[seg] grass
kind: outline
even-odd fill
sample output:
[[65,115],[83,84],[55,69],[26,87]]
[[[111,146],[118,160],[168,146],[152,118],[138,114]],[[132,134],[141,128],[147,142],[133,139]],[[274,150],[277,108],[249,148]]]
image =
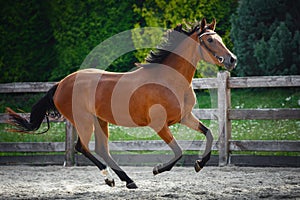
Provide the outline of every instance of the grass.
[[[246,140],[300,140],[300,136],[299,132],[300,128],[300,120],[233,120],[232,125],[232,139],[239,140],[243,139]],[[238,90],[233,90],[232,99],[232,108],[240,109],[245,108],[300,108],[299,102],[300,100],[300,88],[292,88],[288,89],[284,88],[280,88],[278,89],[272,89]]]
[[[300,120],[232,120],[232,140],[300,140]],[[232,108],[240,109],[245,108],[300,108],[299,102],[300,100],[300,88],[275,88],[273,89],[235,89],[231,91]],[[8,126],[0,123],[0,142],[61,142],[65,140],[65,127],[64,123],[51,123],[51,128],[46,134],[40,135],[30,135],[15,133],[8,133],[4,131]],[[160,140],[159,136],[149,128],[128,128],[110,125],[110,141],[131,140]],[[5,106],[9,106],[13,108],[21,108],[28,112],[30,111],[30,107],[35,101],[41,97],[41,94],[14,94],[10,95],[6,94],[1,94],[0,107],[0,112],[4,112]],[[205,136],[181,125],[177,124],[170,127],[171,131],[178,140],[204,140]],[[203,108],[217,108],[217,90],[197,91],[197,96],[198,102],[196,107]],[[214,138],[218,139],[218,126],[216,121],[212,120],[203,120],[203,123],[213,131]],[[44,123],[42,128],[47,128]]]
[[[30,134],[14,133],[8,132],[5,130],[11,127],[5,124],[0,124],[0,142],[61,142],[65,141],[65,123],[61,122],[57,123],[51,123],[50,127],[51,127],[49,131],[45,134],[38,135]],[[43,123],[40,129],[43,130],[47,129],[47,127],[46,123]]]

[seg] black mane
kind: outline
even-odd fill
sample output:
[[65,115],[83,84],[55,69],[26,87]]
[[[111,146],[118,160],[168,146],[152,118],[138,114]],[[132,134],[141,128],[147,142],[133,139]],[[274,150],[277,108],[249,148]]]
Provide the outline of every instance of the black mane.
[[[183,29],[183,28],[181,24],[178,25],[173,29],[166,32],[163,38],[163,42],[154,50],[149,53],[145,60],[148,63],[162,63],[162,62],[185,38],[190,36],[191,35],[197,30],[200,28],[200,22],[196,22],[193,26],[193,27],[188,30]],[[178,34],[181,33],[183,34]]]

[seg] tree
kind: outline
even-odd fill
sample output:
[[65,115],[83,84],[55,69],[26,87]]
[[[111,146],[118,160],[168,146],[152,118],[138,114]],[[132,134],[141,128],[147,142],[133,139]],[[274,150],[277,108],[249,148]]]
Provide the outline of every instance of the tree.
[[0,82],[29,81],[33,80],[38,81],[47,80],[50,76],[51,67],[56,65],[55,52],[53,49],[54,40],[47,16],[48,12],[48,1],[29,0],[27,1],[0,1],[0,8],[1,17],[0,22],[0,38],[1,43],[0,48],[0,71],[1,69],[0,78]]
[[[82,63],[89,54],[97,45],[123,31],[130,30],[135,27],[149,27],[174,28],[178,23],[182,23],[184,18],[187,21],[193,21],[205,17],[209,20],[216,18],[218,22],[217,28],[217,32],[223,37],[225,44],[231,48],[232,44],[229,37],[230,27],[230,16],[237,6],[237,0],[221,1],[223,0],[205,0],[200,2],[195,0],[170,0],[166,1],[160,0],[152,1],[148,0],[142,1],[99,0],[76,1],[76,3],[72,0],[29,0],[25,1],[0,1],[0,11],[1,15],[0,24],[0,67],[1,73],[0,78],[0,82],[27,81],[56,81],[77,70],[80,69]],[[106,70],[113,71],[127,71],[131,69],[134,62],[141,61],[145,58],[150,49],[145,50],[136,52],[129,52],[115,60]],[[105,61],[106,57],[109,57],[116,52],[107,51],[98,58],[102,62],[91,63],[91,67],[103,67],[99,65]],[[142,34],[132,31],[133,37],[128,34],[128,38],[124,38],[124,42],[132,41],[136,42],[141,39]],[[159,41],[161,35],[149,35],[150,40]],[[121,42],[113,45],[117,48],[122,46]],[[110,46],[107,46],[109,51]]]
[[[142,3],[136,4],[134,6],[134,11],[140,15],[142,20],[138,22],[135,26],[136,28],[143,27],[160,27],[165,29],[174,28],[177,24],[187,22],[194,22],[194,20],[200,20],[205,17],[208,21],[214,18],[218,19],[217,20],[217,25],[216,30],[220,35],[223,39],[224,43],[230,48],[232,48],[232,44],[229,36],[231,27],[230,18],[231,15],[235,10],[237,6],[237,0],[224,1],[220,0],[208,0],[200,1],[192,0],[188,1],[184,0],[171,0],[167,1],[163,0],[158,0],[154,1],[146,0]],[[158,37],[157,37],[151,32],[144,31],[143,33],[134,33],[134,42],[138,45],[142,42],[140,34],[147,38],[151,37],[150,40],[153,40],[154,45],[158,41],[160,41],[156,39],[161,37],[162,33],[157,33]],[[141,50],[136,53],[136,57],[138,58],[140,62],[143,62],[146,56],[150,49]],[[212,67],[207,67],[207,64],[202,62],[198,68],[201,69],[210,68]],[[203,71],[198,72],[198,76],[203,76]]]
[[[86,56],[98,45],[106,39],[120,32],[133,28],[133,20],[135,17],[131,7],[133,0],[129,1],[108,0],[100,1],[94,0],[84,1],[80,1],[75,4],[73,0],[68,0],[64,1],[58,0],[51,2],[52,15],[50,20],[54,31],[54,37],[56,41],[55,49],[58,55],[58,64],[52,71],[52,80],[58,80],[70,73],[79,69]],[[128,54],[121,57],[111,64],[107,70],[112,71],[126,71],[130,69],[129,65],[132,65],[136,61],[133,55]],[[96,59],[103,59],[107,55],[102,55],[103,56]],[[89,66],[92,67],[103,67],[101,66]],[[109,54],[109,51],[104,53]]]
[[[92,49],[106,39],[124,30],[129,30],[134,27],[135,20],[139,20],[138,15],[133,12],[132,6],[135,1],[104,0],[100,1],[95,0],[81,1],[74,2],[73,0],[30,0],[26,1],[0,1],[0,11],[1,15],[0,24],[0,35],[1,39],[0,52],[0,67],[1,71],[0,82],[27,81],[38,81],[59,80],[70,73],[79,69],[83,61]],[[111,64],[107,70],[114,71],[128,71],[136,60],[132,52],[120,57]]]
[[236,13],[232,18],[232,30],[231,34],[233,39],[234,46],[234,50],[238,58],[238,65],[235,72],[240,76],[265,75],[277,75],[298,74],[300,73],[299,62],[300,47],[299,32],[300,25],[299,24],[300,17],[299,12],[300,6],[300,2],[295,0],[288,1],[276,0],[241,0]]

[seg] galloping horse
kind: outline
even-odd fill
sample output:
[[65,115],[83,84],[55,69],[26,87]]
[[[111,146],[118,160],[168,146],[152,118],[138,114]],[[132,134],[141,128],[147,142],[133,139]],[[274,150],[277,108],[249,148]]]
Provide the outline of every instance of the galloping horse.
[[[10,116],[9,123],[17,127],[11,131],[34,133],[51,110],[57,111],[72,123],[78,132],[78,140],[75,148],[93,162],[102,172],[106,176],[105,183],[111,186],[115,184],[110,172],[109,167],[114,171],[121,180],[126,182],[126,187],[131,189],[138,188],[134,182],[117,164],[110,155],[108,145],[109,132],[108,123],[129,127],[148,126],[155,130],[160,137],[167,143],[174,153],[174,157],[168,162],[154,167],[153,171],[154,175],[170,170],[182,156],[182,150],[170,131],[169,126],[176,123],[180,123],[204,134],[207,140],[205,150],[201,159],[195,161],[195,169],[198,173],[210,158],[211,147],[213,138],[210,130],[193,115],[192,110],[196,100],[192,85],[192,79],[196,70],[197,63],[201,60],[222,66],[229,70],[236,66],[236,56],[229,51],[223,43],[221,37],[214,31],[216,23],[215,18],[209,25],[204,18],[187,30],[183,29],[182,25],[178,25],[175,29],[168,31],[166,35],[166,41],[155,51],[151,51],[146,60],[147,64],[136,64],[140,67],[134,71],[125,73],[114,73],[96,69],[84,69],[71,74],[52,87],[43,98],[38,101],[32,108],[29,122],[9,108],[6,109]],[[88,147],[93,131],[95,135],[95,154],[91,153]],[[105,164],[100,161],[99,156],[104,160]]]

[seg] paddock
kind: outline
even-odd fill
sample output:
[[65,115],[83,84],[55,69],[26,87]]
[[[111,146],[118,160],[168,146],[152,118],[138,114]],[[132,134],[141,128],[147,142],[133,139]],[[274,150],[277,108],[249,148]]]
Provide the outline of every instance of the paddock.
[[[113,189],[106,185],[99,171],[95,166],[67,167],[61,167],[64,159],[66,165],[73,166],[76,162],[76,156],[73,145],[75,136],[73,127],[66,123],[66,142],[47,143],[0,143],[0,152],[19,152],[23,153],[38,152],[66,152],[65,157],[60,159],[56,166],[32,166],[23,164],[34,164],[33,160],[37,160],[42,156],[28,157],[23,157],[19,163],[16,156],[10,156],[7,162],[8,156],[0,156],[0,199],[300,199],[300,176],[299,157],[294,156],[292,160],[278,156],[272,158],[260,156],[259,161],[254,164],[253,159],[245,163],[245,157],[241,156],[235,157],[231,155],[232,151],[275,151],[299,152],[299,141],[234,141],[230,139],[231,131],[231,120],[264,119],[299,119],[299,108],[283,109],[232,109],[229,101],[225,104],[222,100],[230,98],[230,88],[269,87],[300,87],[300,76],[272,77],[236,77],[230,78],[227,73],[218,74],[218,78],[196,79],[193,82],[194,89],[207,89],[218,88],[219,109],[194,109],[195,115],[200,119],[218,120],[219,128],[219,136],[218,144],[214,143],[213,150],[220,152],[216,159],[211,159],[213,165],[219,165],[224,167],[207,166],[197,174],[192,167],[174,167],[172,171],[153,176],[151,167],[132,167],[128,166],[123,167],[136,183],[139,188],[135,190],[128,190],[123,183],[115,176],[116,185]],[[54,83],[13,83],[13,84],[0,84],[0,93],[33,92],[46,92]],[[161,147],[164,142],[127,141],[117,142],[116,149],[113,144],[111,150],[118,151],[141,151],[166,150]],[[200,141],[189,142],[185,150],[203,150],[204,143]],[[299,168],[263,167],[239,167],[233,165],[248,166],[249,162],[254,166],[293,166]],[[6,119],[6,114],[0,114],[0,123],[4,123]],[[125,165],[133,161],[132,157],[126,156]],[[24,165],[6,165],[7,163],[22,164]],[[148,161],[157,163],[157,158]],[[43,155],[43,163],[51,164],[51,162],[45,162]],[[121,157],[118,163],[122,164]],[[227,128],[223,129],[225,123]]]
[[153,176],[152,171],[152,167],[123,167],[136,183],[139,188],[135,190],[130,190],[125,187],[125,183],[120,181],[115,176],[116,186],[111,188],[105,184],[102,176],[97,168],[93,166],[74,167],[52,166],[0,166],[0,199],[189,199],[291,199],[300,199],[300,168],[272,168],[225,166],[227,167],[206,167],[197,174],[192,167],[174,167],[172,171]]
[[[203,120],[218,120],[218,137],[213,144],[212,149],[219,152],[218,165],[223,166],[229,164],[247,165],[256,166],[287,166],[292,167],[299,166],[299,159],[296,155],[292,158],[285,157],[288,161],[277,156],[274,158],[261,159],[253,165],[254,161],[245,158],[236,160],[232,155],[232,152],[241,151],[291,152],[300,152],[300,140],[235,140],[231,139],[232,132],[231,128],[232,124],[232,120],[250,120],[254,119],[265,120],[279,120],[286,119],[299,120],[300,112],[300,108],[269,108],[249,109],[231,108],[231,89],[245,88],[300,87],[300,75],[286,76],[272,76],[250,77],[230,77],[230,72],[219,72],[216,78],[202,78],[193,79],[192,83],[194,90],[211,89],[217,89],[218,105],[218,109],[194,109],[193,112],[198,119]],[[65,164],[72,167],[75,163],[76,153],[74,149],[76,135],[74,127],[66,120],[66,142],[0,142],[0,152],[20,152],[25,153],[40,152],[65,152]],[[169,150],[163,141],[113,141],[117,145],[110,145],[110,150],[115,151],[146,151]],[[25,93],[46,92],[56,83],[50,82],[28,82],[26,83],[8,83],[0,84],[0,93]],[[179,141],[185,150],[204,150],[205,142],[199,140],[197,141]],[[15,163],[19,163],[17,158],[11,157],[7,163],[7,158],[1,157],[0,164]],[[0,123],[7,123],[8,115],[0,112]],[[135,159],[131,156],[126,156],[126,166],[128,162]],[[61,122],[65,119],[49,119],[53,122]],[[29,117],[28,113],[21,113],[22,116]],[[28,162],[28,158],[24,159],[20,163]],[[93,141],[90,149],[94,148]],[[33,163],[35,159],[29,161]]]

